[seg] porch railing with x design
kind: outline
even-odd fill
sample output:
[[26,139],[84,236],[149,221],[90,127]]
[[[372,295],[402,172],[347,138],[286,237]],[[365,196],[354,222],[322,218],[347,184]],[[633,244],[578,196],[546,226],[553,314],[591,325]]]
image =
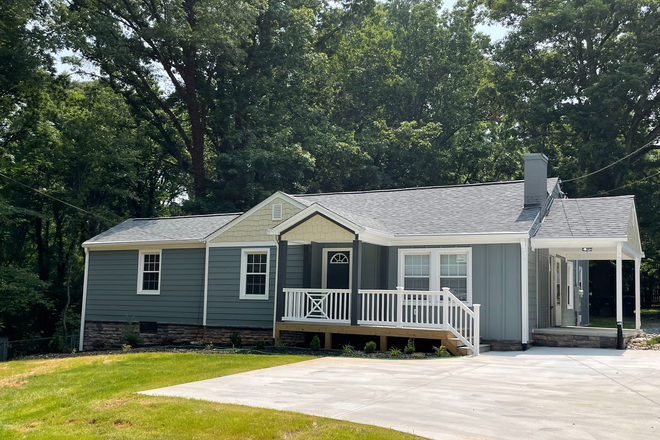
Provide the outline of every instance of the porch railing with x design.
[[283,320],[293,322],[305,322],[344,323],[350,323],[350,299],[351,291],[347,289],[284,289],[285,297],[285,303]]

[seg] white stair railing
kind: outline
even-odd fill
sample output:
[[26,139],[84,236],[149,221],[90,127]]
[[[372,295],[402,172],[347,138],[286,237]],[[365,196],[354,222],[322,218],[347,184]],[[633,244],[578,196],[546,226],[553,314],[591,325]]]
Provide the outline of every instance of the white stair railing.
[[296,322],[350,323],[350,313],[351,309],[350,298],[351,291],[347,289],[284,289],[285,297],[284,315],[282,320]]
[[444,288],[440,291],[409,291],[397,286],[397,291],[385,290],[360,290],[361,300],[361,306],[358,325],[393,326],[400,328],[431,328],[451,331],[457,339],[470,349],[473,354],[479,355],[480,315],[480,304],[474,304],[472,309],[450,292],[449,288]]

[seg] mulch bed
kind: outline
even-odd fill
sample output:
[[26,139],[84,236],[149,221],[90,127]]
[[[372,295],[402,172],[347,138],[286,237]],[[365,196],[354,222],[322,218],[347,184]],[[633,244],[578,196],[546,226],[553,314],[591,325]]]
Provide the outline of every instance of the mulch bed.
[[388,352],[367,353],[357,350],[350,353],[345,353],[341,350],[322,349],[315,351],[303,348],[289,347],[278,349],[272,346],[268,346],[260,350],[250,347],[241,349],[223,348],[216,347],[209,349],[203,346],[188,345],[184,346],[168,347],[157,346],[132,348],[125,351],[121,348],[98,350],[92,350],[79,353],[51,353],[25,356],[19,360],[35,360],[79,357],[103,355],[117,355],[131,353],[197,353],[223,355],[228,354],[278,355],[293,355],[333,357],[353,357],[387,359],[410,359],[439,358],[433,353],[421,353],[392,355]]
[[631,339],[627,344],[626,348],[632,350],[660,350],[660,344],[657,343],[650,345],[648,341],[652,339],[660,337],[660,329],[647,329],[645,333],[636,338]]

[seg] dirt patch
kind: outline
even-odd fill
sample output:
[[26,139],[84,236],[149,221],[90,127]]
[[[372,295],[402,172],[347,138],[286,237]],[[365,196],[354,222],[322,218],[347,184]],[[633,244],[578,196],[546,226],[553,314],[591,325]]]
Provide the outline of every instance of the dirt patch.
[[114,427],[119,429],[128,428],[132,427],[132,422],[124,420],[116,420],[113,424]]
[[109,409],[117,407],[122,405],[128,401],[125,398],[124,400],[120,399],[111,399],[101,406],[102,409]]
[[[4,386],[11,387],[16,387],[21,386],[27,383],[26,381],[15,381],[17,382],[10,383]],[[3,385],[1,384],[0,384],[1,387]]]
[[23,432],[28,431],[44,423],[41,421],[36,421],[22,427],[21,430]]

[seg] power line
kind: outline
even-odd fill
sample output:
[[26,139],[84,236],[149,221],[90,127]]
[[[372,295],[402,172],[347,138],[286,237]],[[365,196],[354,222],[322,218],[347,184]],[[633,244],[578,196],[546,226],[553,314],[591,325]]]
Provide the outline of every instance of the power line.
[[619,187],[609,190],[586,196],[588,198],[602,195],[628,187],[635,184],[643,182],[653,177],[659,176],[660,172],[653,174],[636,181],[628,183]]
[[75,209],[80,211],[102,219],[114,225],[116,222],[109,219],[98,214],[91,212],[67,202],[46,193],[40,190],[31,187],[25,184],[10,177],[5,174],[0,172],[0,176],[4,177],[9,180],[33,191],[39,194],[47,197],[57,201]]
[[590,173],[574,178],[562,181],[562,183],[566,183],[586,178],[591,176],[611,167],[633,155],[637,154],[640,150],[652,144],[656,139],[650,141],[644,145],[629,154],[618,160],[600,169]]

